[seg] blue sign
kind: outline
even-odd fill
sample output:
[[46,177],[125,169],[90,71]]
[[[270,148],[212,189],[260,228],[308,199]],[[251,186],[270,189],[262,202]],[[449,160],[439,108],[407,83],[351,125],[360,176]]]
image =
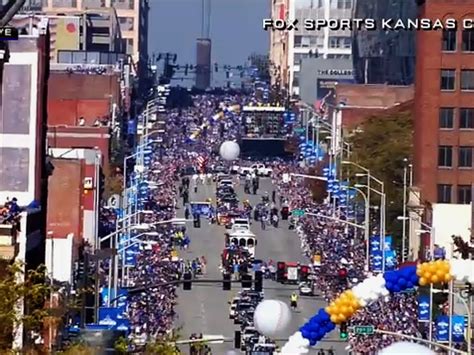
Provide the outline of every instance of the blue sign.
[[193,215],[196,214],[207,216],[209,213],[210,207],[211,207],[209,203],[191,203],[191,211]]
[[371,271],[379,272],[383,272],[383,258],[385,258],[385,271],[396,269],[398,262],[395,252],[392,247],[392,236],[386,236],[385,243],[385,253],[382,252],[382,247],[379,235],[375,235],[370,237],[369,242],[369,248],[371,264]]
[[452,340],[455,342],[463,342],[464,340],[465,328],[465,316],[456,315],[452,317]]
[[127,267],[131,267],[136,266],[137,262],[137,255],[138,255],[140,251],[140,247],[139,243],[135,242],[132,242],[137,244],[133,244],[126,249],[125,250],[125,266]]
[[123,313],[120,308],[106,307],[99,307],[99,319],[98,326],[108,327],[106,329],[120,330],[127,332],[130,330],[130,324],[129,320],[124,317]]
[[436,331],[435,336],[438,342],[448,342],[449,340],[449,318],[450,317],[442,315],[444,316],[438,316],[436,320]]
[[430,300],[429,296],[425,295],[420,295],[418,298],[418,320],[421,321],[429,321],[430,317]]
[[134,120],[129,120],[128,122],[127,133],[130,135],[135,135],[136,133],[136,121]]

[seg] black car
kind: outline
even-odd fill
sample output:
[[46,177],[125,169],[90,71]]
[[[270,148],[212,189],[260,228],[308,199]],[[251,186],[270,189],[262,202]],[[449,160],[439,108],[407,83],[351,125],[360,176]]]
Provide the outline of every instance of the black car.
[[232,195],[236,196],[235,190],[232,187],[228,186],[223,186],[225,187],[218,188],[216,192],[216,197],[220,197],[224,195]]
[[194,175],[198,173],[197,169],[193,166],[186,166],[181,169],[181,176],[190,176]]
[[220,165],[215,165],[217,166],[213,166],[211,170],[213,171],[211,172],[216,174],[219,173],[227,174],[229,169],[227,167]]

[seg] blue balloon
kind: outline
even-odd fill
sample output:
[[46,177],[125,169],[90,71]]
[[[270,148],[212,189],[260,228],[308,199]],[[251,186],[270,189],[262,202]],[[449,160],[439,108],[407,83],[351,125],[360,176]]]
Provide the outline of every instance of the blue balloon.
[[418,285],[419,281],[419,276],[415,274],[410,277],[410,281],[415,285]]
[[394,285],[393,284],[392,282],[386,282],[386,286],[385,284],[386,289],[390,291],[392,290]]
[[317,340],[313,339],[309,339],[310,345],[311,346],[315,346],[317,342]]
[[330,315],[325,311],[327,310],[322,309],[322,311],[321,318],[325,321],[329,321],[330,319]]
[[407,283],[406,279],[404,278],[400,278],[398,281],[398,285],[402,288],[406,287]]
[[315,339],[317,336],[318,335],[317,332],[310,332],[310,338],[308,339]]
[[336,327],[336,326],[333,322],[329,322],[328,325],[329,332],[335,329]]
[[392,290],[390,291],[396,293],[397,293],[401,291],[401,289],[398,285],[394,285]]
[[414,288],[414,284],[410,281],[408,281],[406,287],[408,289],[410,289]]
[[305,339],[310,339],[310,332],[306,330],[300,330],[300,331],[302,335]]

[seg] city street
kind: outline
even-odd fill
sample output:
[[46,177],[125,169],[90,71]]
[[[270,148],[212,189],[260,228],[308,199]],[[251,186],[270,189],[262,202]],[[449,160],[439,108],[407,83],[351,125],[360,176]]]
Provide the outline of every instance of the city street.
[[[232,283],[232,291],[222,291],[222,284],[193,284],[191,291],[183,291],[181,287],[178,293],[178,304],[177,308],[178,318],[175,324],[182,327],[181,333],[184,340],[193,333],[200,333],[210,335],[221,335],[232,338],[237,327],[228,317],[228,302],[240,289],[240,284]],[[280,261],[291,261],[307,263],[300,250],[300,243],[296,234],[288,229],[287,221],[281,221],[278,228],[268,227],[263,232],[259,223],[252,223],[251,230],[257,235],[258,243],[256,249],[256,259]],[[183,259],[190,259],[204,255],[208,261],[206,278],[218,279],[222,277],[218,267],[220,263],[220,255],[224,247],[224,239],[225,227],[216,225],[209,225],[206,220],[202,219],[201,228],[193,228],[191,223],[187,223],[191,240],[189,250],[180,254]],[[300,297],[298,305],[300,309],[292,314],[292,320],[284,338],[294,333],[317,309],[326,305],[323,299],[316,297]],[[298,288],[294,285],[283,285],[274,281],[264,280],[265,299],[276,299],[289,303],[290,296],[293,290]],[[248,199],[253,206],[261,200],[261,195],[268,191],[271,197],[272,186],[270,179],[260,179],[261,187],[257,195],[250,195],[244,194],[242,185],[236,188],[240,202]],[[338,342],[338,329],[326,337],[324,341],[318,344],[318,348],[328,349],[333,348],[336,354],[343,354],[346,343]],[[210,185],[199,185],[198,193],[190,192],[190,201],[204,201],[210,197],[215,203],[215,184]],[[213,354],[223,354],[227,351],[233,349],[233,342],[212,345]],[[182,216],[184,212],[181,206],[177,216]]]

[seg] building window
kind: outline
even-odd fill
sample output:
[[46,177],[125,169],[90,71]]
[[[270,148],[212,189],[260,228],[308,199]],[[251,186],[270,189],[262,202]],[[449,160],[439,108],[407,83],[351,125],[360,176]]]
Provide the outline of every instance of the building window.
[[451,52],[456,50],[456,37],[457,31],[455,30],[443,30],[442,37],[442,50]]
[[472,201],[472,193],[473,187],[470,185],[458,185],[457,190],[458,195],[457,198],[457,203],[460,204],[470,204]]
[[293,79],[293,87],[299,87],[299,77],[295,75]]
[[442,69],[441,72],[441,90],[454,90],[455,88],[455,70],[451,69]]
[[351,43],[352,41],[350,37],[330,37],[329,40],[329,47],[332,48],[351,48]]
[[454,128],[454,108],[440,108],[439,115],[439,127],[442,129],[450,129]]
[[129,39],[131,38],[127,39],[126,40],[126,54],[130,55],[134,55],[134,46],[133,39]]
[[452,167],[452,146],[439,146],[438,151],[438,166],[441,167]]
[[120,17],[119,19],[120,27],[121,31],[133,31],[134,29],[134,18],[132,17]]
[[474,108],[461,108],[460,111],[459,124],[459,128],[462,129],[474,129]]
[[474,70],[462,70],[461,73],[461,90],[474,90]]
[[310,36],[303,36],[301,40],[301,47],[306,48],[310,47],[311,41],[311,40]]
[[464,168],[472,168],[473,164],[473,147],[461,146],[459,147],[458,158],[458,166]]
[[351,9],[352,7],[352,0],[337,0],[337,8],[340,9]]
[[302,36],[298,35],[295,35],[294,38],[294,47],[300,47],[301,45],[302,40]]
[[444,184],[438,184],[437,187],[438,199],[438,203],[451,203],[452,187],[452,185]]
[[466,30],[465,29],[462,33],[462,50],[468,52],[474,52],[474,30],[470,29]]

